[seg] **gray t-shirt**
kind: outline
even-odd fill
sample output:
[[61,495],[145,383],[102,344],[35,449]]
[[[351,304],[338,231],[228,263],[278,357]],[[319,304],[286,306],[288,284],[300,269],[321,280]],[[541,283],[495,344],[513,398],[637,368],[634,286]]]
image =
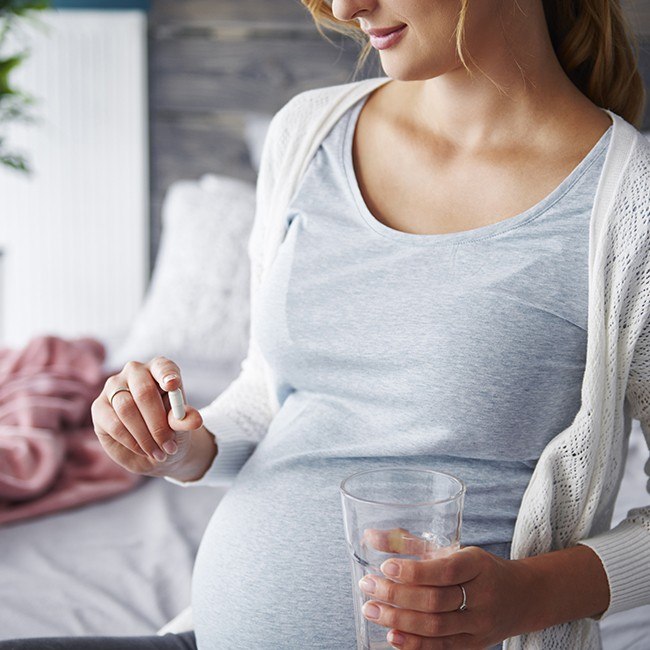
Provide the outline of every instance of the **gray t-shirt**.
[[453,234],[421,235],[396,231],[373,218],[361,195],[352,164],[352,137],[365,96],[343,115],[317,150],[287,212],[288,231],[260,290],[259,307],[252,331],[276,377],[281,408],[266,434],[215,511],[200,546],[193,578],[193,609],[199,650],[320,648],[326,650],[356,649],[350,569],[343,532],[339,484],[350,473],[369,468],[403,466],[437,469],[459,476],[467,485],[461,545],[476,545],[507,559],[521,498],[540,454],[550,440],[569,425],[579,409],[587,340],[589,219],[612,127],[552,194],[523,213],[488,226]]

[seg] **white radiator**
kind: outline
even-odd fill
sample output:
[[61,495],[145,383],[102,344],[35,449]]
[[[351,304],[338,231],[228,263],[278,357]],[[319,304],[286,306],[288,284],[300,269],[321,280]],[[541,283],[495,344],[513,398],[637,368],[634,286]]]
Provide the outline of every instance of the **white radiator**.
[[149,263],[146,14],[138,11],[94,11],[68,10],[42,12],[46,30],[29,28],[31,54],[11,78],[15,85],[41,100],[33,111],[41,118],[38,124],[11,126],[7,143],[12,150],[24,152],[35,170],[31,178],[0,167],[0,247],[3,251],[0,294],[0,344],[19,347],[34,335],[93,336],[112,338],[126,330],[141,302],[147,284]]

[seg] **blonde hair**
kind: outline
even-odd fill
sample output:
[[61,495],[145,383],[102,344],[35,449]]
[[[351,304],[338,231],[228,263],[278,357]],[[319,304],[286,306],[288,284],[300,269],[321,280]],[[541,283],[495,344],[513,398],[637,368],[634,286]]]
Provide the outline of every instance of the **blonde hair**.
[[[611,110],[635,126],[641,128],[646,95],[639,67],[639,44],[620,6],[620,0],[542,0],[548,28],[554,50],[562,67],[575,86],[596,105]],[[300,0],[312,16],[319,32],[326,40],[330,40],[323,30],[328,29],[350,37],[362,47],[354,74],[355,77],[373,49],[357,23],[339,21],[332,15],[331,0]],[[465,25],[470,0],[460,0],[461,5],[455,31],[456,49],[463,66],[471,73],[466,61],[463,49]]]

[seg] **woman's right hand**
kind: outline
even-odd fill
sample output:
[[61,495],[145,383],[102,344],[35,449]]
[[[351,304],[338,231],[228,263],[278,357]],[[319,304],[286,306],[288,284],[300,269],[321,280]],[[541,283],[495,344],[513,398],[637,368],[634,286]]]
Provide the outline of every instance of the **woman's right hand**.
[[[181,420],[176,419],[171,410],[167,392],[182,387],[180,370],[175,363],[163,357],[157,357],[146,363],[129,361],[119,373],[108,378],[102,392],[92,403],[91,412],[95,432],[106,453],[117,463],[131,472],[152,476],[164,476],[171,473],[182,464],[189,451],[193,431],[202,427],[202,417],[196,409],[186,404],[186,416]],[[118,387],[125,387],[129,390],[115,393],[111,405],[109,398]]]

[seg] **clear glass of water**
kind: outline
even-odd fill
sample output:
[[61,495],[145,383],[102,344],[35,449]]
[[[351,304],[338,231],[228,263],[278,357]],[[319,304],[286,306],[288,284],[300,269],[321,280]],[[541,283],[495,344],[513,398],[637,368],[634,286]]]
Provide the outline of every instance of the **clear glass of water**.
[[434,470],[411,468],[381,468],[358,472],[343,480],[340,486],[346,538],[352,569],[352,581],[357,638],[357,650],[392,649],[386,638],[388,628],[369,621],[363,616],[362,606],[370,598],[359,588],[358,581],[366,575],[373,574],[386,578],[379,568],[384,561],[391,558],[432,559],[459,550],[465,488],[465,483],[452,475]]

